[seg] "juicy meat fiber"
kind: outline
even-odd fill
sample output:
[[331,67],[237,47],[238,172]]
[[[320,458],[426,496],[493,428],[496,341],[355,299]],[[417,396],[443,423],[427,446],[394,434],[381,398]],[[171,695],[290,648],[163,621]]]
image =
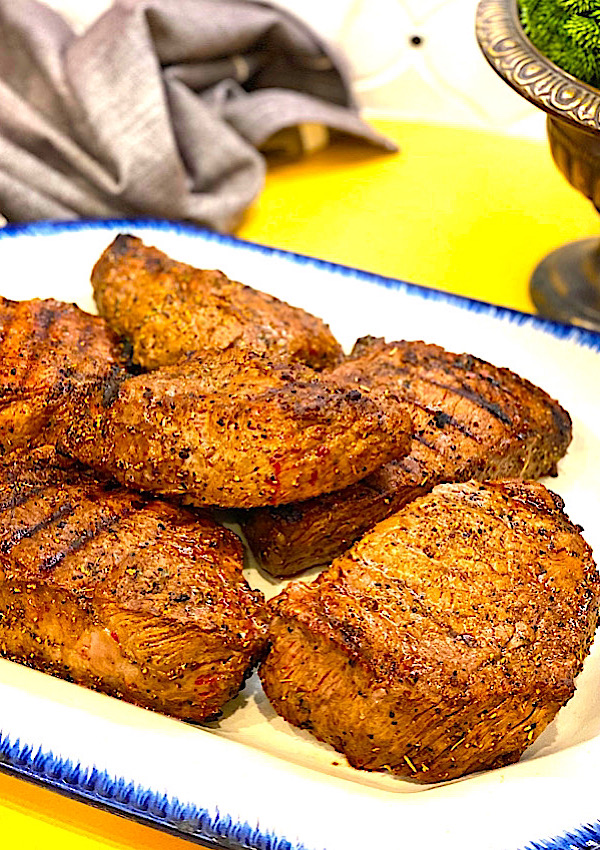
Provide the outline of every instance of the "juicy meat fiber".
[[366,393],[374,390],[390,392],[403,403],[412,420],[415,432],[408,455],[383,465],[364,480],[345,489],[307,501],[248,513],[242,520],[249,545],[265,569],[275,575],[291,575],[316,564],[329,562],[372,526],[438,483],[474,478],[480,480],[511,477],[530,478],[555,474],[557,462],[565,453],[571,439],[571,421],[566,411],[542,390],[506,369],[498,368],[468,354],[453,354],[436,345],[407,341],[387,343],[379,339],[367,338],[358,341],[350,358],[330,374]]
[[563,512],[562,500],[537,483],[514,481],[444,484],[382,522],[311,584],[291,583],[273,602],[275,616],[270,629],[272,648],[260,671],[264,689],[279,714],[344,753],[355,768],[384,770],[425,783],[455,778],[470,772],[515,762],[570,697],[597,626],[600,584],[589,546]]
[[246,674],[264,649],[266,622],[261,595],[250,590],[242,575],[242,553],[238,538],[210,520],[160,501],[152,501],[102,481],[72,462],[57,457],[53,449],[44,446],[25,457],[16,453],[0,464],[0,650],[5,657],[152,709],[196,722],[212,716],[240,689]]
[[366,394],[300,364],[285,364],[248,351],[233,349],[224,352],[196,354],[171,367],[136,376],[121,372],[71,395],[62,420],[64,426],[57,443],[67,453],[124,484],[167,495],[185,495],[198,504],[238,507],[283,503],[327,492],[361,479],[383,461],[406,453],[410,444],[410,420],[395,400],[376,393]]
[[0,455],[18,448],[27,448],[38,442],[48,442],[47,428],[50,420],[58,411],[75,386],[98,380],[106,380],[125,360],[117,337],[107,326],[103,320],[86,313],[75,306],[50,299],[16,302],[0,297]]
[[229,279],[222,272],[201,270],[171,259],[156,248],[145,246],[139,238],[122,234],[102,253],[92,272],[92,283],[99,312],[119,335],[127,337],[133,345],[133,361],[147,370],[174,363],[183,355],[200,349],[242,347],[257,351],[269,350],[273,356],[281,354],[319,368],[340,362],[342,350],[327,326],[319,319],[276,298]]

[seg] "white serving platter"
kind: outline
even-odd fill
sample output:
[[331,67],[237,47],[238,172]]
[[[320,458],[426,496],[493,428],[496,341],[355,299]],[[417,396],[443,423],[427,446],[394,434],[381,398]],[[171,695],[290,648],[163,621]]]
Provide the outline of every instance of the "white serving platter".
[[[380,773],[357,772],[337,753],[274,715],[255,675],[238,698],[228,705],[220,721],[199,727],[171,719],[0,659],[0,767],[187,836],[222,841],[224,847],[281,850],[438,850],[524,850],[528,848],[600,848],[600,796],[597,791],[600,756],[600,640],[596,643],[579,679],[576,695],[516,765],[439,786],[421,786]],[[600,335],[543,321],[531,316],[172,223],[129,221],[23,225],[0,230],[1,295],[15,299],[55,297],[94,311],[89,275],[94,261],[118,232],[134,233],[178,259],[203,267],[216,269],[323,317],[346,348],[364,334],[439,343],[451,351],[466,351],[515,371],[544,388],[572,413],[575,437],[556,478],[544,482],[562,496],[571,519],[584,527],[584,535],[596,553],[600,551]],[[249,582],[273,596],[280,585],[250,565],[247,572]]]

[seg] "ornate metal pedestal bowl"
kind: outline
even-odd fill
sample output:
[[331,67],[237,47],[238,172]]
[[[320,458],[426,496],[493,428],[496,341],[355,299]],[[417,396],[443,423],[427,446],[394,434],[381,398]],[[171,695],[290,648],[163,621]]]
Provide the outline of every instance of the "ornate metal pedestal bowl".
[[[502,78],[526,99],[547,112],[547,132],[553,159],[570,184],[589,198],[600,213],[600,91],[571,76],[540,53],[527,38],[520,23],[516,0],[481,0],[476,13],[476,31],[479,44],[487,60]],[[560,247],[540,262],[531,279],[531,295],[541,315],[600,331],[600,239],[586,239]]]

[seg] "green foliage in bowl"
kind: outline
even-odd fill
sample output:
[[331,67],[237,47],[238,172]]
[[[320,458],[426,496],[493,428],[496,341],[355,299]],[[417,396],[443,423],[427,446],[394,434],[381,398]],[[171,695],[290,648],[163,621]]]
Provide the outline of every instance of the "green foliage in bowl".
[[526,34],[539,51],[560,67],[575,77],[600,89],[600,0],[519,0],[519,6],[521,21]]

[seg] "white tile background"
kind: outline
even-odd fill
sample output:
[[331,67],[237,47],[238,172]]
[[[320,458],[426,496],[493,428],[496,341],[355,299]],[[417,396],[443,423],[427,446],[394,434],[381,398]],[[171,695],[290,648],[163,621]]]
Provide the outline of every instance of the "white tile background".
[[[516,94],[489,68],[477,45],[474,33],[474,23],[477,0],[279,0],[279,4],[303,19],[344,53],[349,64],[356,95],[367,116],[388,116],[414,121],[431,121],[485,128],[494,131],[539,138],[545,137],[544,114]],[[79,33],[110,5],[110,0],[47,0],[48,4],[63,13]],[[410,40],[415,36],[421,37],[420,46],[414,46]]]

